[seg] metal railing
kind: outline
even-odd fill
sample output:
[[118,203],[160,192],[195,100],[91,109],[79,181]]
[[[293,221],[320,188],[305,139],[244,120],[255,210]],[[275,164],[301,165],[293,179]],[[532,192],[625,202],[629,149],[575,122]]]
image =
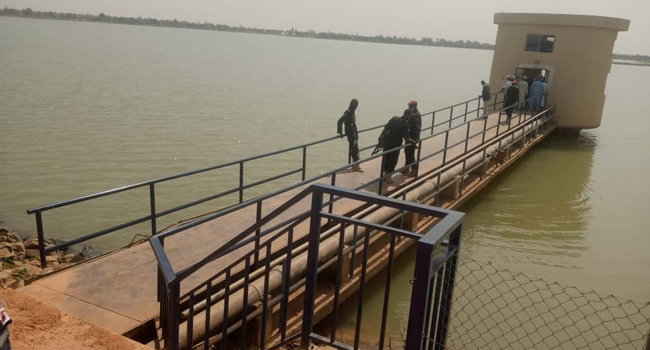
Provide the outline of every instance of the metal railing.
[[[415,162],[400,167],[389,173],[384,173],[381,168],[376,178],[354,188],[354,190],[362,190],[379,183],[378,194],[383,194],[383,183],[385,179],[405,169],[442,154],[442,165],[433,173],[438,175],[438,187],[442,190],[440,183],[440,175],[442,171],[459,164],[461,156],[472,156],[482,149],[484,157],[488,154],[486,145],[494,145],[497,141],[500,148],[505,136],[499,136],[486,144],[486,134],[495,129],[498,135],[502,124],[495,125],[488,128],[484,119],[483,130],[472,135],[469,134],[470,122],[466,122],[450,129],[419,139],[418,144],[420,151],[423,142],[438,136],[445,135],[445,146],[434,153],[424,155],[419,151]],[[359,165],[382,157],[382,163],[388,153],[399,152],[410,145],[406,144],[377,154],[309,179],[303,182],[292,185],[246,201],[211,214],[206,215],[158,234],[162,247],[166,238],[189,229],[220,218],[250,206],[256,206],[256,225],[260,222],[263,205],[264,201],[299,187],[306,183],[311,183],[321,179],[329,177],[331,186],[336,185],[337,174],[355,165]],[[242,235],[235,237],[227,244],[223,248],[231,251],[252,242],[258,247],[264,235],[259,227],[254,233],[254,237],[236,246],[231,246],[242,239]],[[471,139],[481,137],[483,146],[479,145],[478,150],[474,148],[471,152],[452,158],[448,158],[447,154],[449,150],[462,145],[467,152]],[[527,114],[527,110],[517,116],[519,125],[512,130],[520,130],[525,126],[529,126],[533,120],[539,121],[539,117],[548,113],[551,108],[535,116]],[[221,253],[217,251],[179,272],[183,275],[192,273],[211,261]],[[466,138],[455,143],[449,144],[449,132],[466,127]],[[416,174],[411,184],[418,184],[427,179],[431,178],[431,174],[424,176]],[[328,203],[330,213],[333,209],[333,204],[339,200],[330,195]],[[306,212],[292,218],[292,220],[304,219],[308,217],[308,213]],[[555,120],[553,118],[547,119],[535,127],[546,126],[550,120]],[[514,142],[514,133],[508,133]],[[402,193],[403,189],[391,194]],[[255,265],[258,261],[258,255],[256,255]],[[511,130],[511,123],[507,130]]]
[[[234,344],[228,342],[228,334],[240,329],[239,343],[233,346],[244,348],[248,346],[247,324],[256,317],[261,318],[258,342],[261,349],[273,349],[298,339],[300,335],[303,348],[307,348],[311,340],[327,343],[340,348],[344,345],[336,341],[336,321],[328,337],[313,333],[315,303],[318,273],[330,269],[335,269],[333,313],[336,320],[340,303],[339,292],[343,279],[356,278],[361,289],[359,296],[355,349],[359,348],[358,336],[363,310],[363,293],[368,265],[368,249],[371,238],[387,233],[390,237],[390,247],[381,331],[385,335],[392,267],[397,242],[403,239],[417,240],[424,250],[448,242],[447,253],[450,259],[458,254],[463,214],[429,206],[322,184],[315,184],[304,190],[283,206],[246,230],[242,235],[251,233],[302,199],[311,196],[310,225],[309,233],[301,240],[294,240],[293,231],[297,221],[275,225],[287,225],[288,230],[282,230],[255,249],[259,252],[266,252],[265,262],[261,270],[262,281],[258,282],[262,291],[257,290],[259,286],[250,283],[252,262],[255,251],[250,251],[218,274],[180,296],[180,282],[189,275],[172,270],[158,235],[150,239],[163,277],[161,305],[164,313],[161,317],[165,349],[171,350],[220,345],[222,349],[227,349]],[[423,236],[400,228],[328,213],[324,195],[350,199],[385,208],[392,208],[401,212],[398,216],[403,218],[406,213],[416,213],[424,217],[436,218],[441,221]],[[287,334],[289,295],[304,286],[305,294],[301,333],[292,335]],[[307,250],[306,277],[291,280],[292,261],[298,256],[293,248],[306,243]],[[268,335],[267,324],[273,309],[279,305],[279,335],[275,344],[267,347]],[[319,263],[319,245],[327,239],[337,241],[337,255],[325,259],[325,263]],[[415,283],[413,303],[423,303],[428,294],[427,284]],[[222,312],[220,327],[210,320],[210,307],[216,307]],[[249,312],[249,304],[257,301],[248,299],[252,291],[261,296],[261,305]],[[321,234],[321,225],[323,219],[333,220],[335,228]],[[287,238],[287,248],[276,252],[271,249],[272,245]],[[270,260],[282,257],[281,270],[275,270]],[[229,306],[242,304],[243,308],[233,315],[229,313]],[[232,283],[235,275],[240,275],[245,279],[243,284],[238,286]],[[212,305],[215,290],[221,291],[219,304]],[[344,255],[352,257],[349,270],[343,266]],[[231,251],[232,247],[221,250],[214,258],[218,259]],[[202,323],[195,325],[195,314],[203,311]],[[352,240],[346,248],[346,233],[352,232]],[[421,335],[411,338],[411,344],[419,344]],[[271,292],[272,283],[280,286],[279,291]],[[271,276],[272,271],[280,275],[279,280]],[[360,255],[362,259],[355,264],[354,259]],[[446,279],[443,283],[453,283],[453,279]],[[195,326],[201,327],[201,331],[196,333]],[[187,312],[182,312],[183,306]]]
[[[52,252],[68,248],[74,245],[137,225],[149,221],[151,235],[156,235],[158,231],[156,220],[167,215],[204,203],[237,193],[239,205],[245,203],[244,195],[246,190],[277,180],[300,173],[302,179],[294,185],[284,188],[285,191],[295,187],[332,175],[328,173],[307,179],[307,148],[339,139],[339,135],[263,154],[191,171],[133,184],[64,201],[54,203],[29,209],[26,213],[35,215],[41,267],[46,268],[46,255]],[[122,193],[142,188],[149,188],[149,215],[144,216],[63,242],[46,247],[43,217],[44,212]],[[239,173],[238,186],[224,191],[164,210],[157,210],[156,186],[162,183],[228,167],[239,167]],[[246,184],[245,177],[245,164],[254,161],[302,149],[302,167]],[[431,116],[431,126],[421,129],[422,132],[430,131],[430,135],[434,135],[434,129],[445,126],[450,130],[454,122],[462,118],[464,124],[476,114],[475,119],[480,116],[482,98],[478,97],[447,107],[423,114],[422,117]],[[492,111],[497,111],[497,106],[503,105],[503,101],[499,101],[499,91],[493,95]],[[358,131],[360,135],[382,128],[383,124]],[[454,109],[465,105],[464,113],[454,117]],[[359,149],[366,152],[377,145],[373,144]],[[476,103],[475,110],[469,107]],[[363,161],[374,158],[361,159]]]
[[[461,229],[464,214],[420,204],[333,188],[316,188],[313,194],[316,198],[312,202],[311,219],[312,223],[309,234],[308,262],[301,333],[301,347],[307,350],[312,339],[338,348],[349,349],[349,345],[336,341],[337,319],[339,308],[339,293],[344,266],[343,261],[345,252],[343,234],[346,225],[350,225],[356,233],[360,225],[366,227],[366,234],[363,238],[354,240],[349,249],[352,255],[358,255],[354,248],[361,247],[359,240],[364,241],[361,252],[362,258],[359,274],[359,288],[354,343],[352,349],[359,350],[360,330],[363,316],[364,292],[368,267],[369,243],[373,235],[383,233],[388,234],[390,238],[380,331],[379,349],[383,350],[389,307],[391,278],[397,240],[405,239],[417,240],[417,258],[409,319],[409,330],[406,341],[406,350],[421,349],[422,327],[425,315],[421,311],[424,305],[428,305],[430,310],[438,307],[438,302],[432,298],[434,289],[437,295],[439,288],[443,288],[444,292],[450,294],[453,289],[455,266],[460,247]],[[315,220],[318,224],[321,218],[333,219],[341,224],[338,252],[336,260],[336,278],[334,286],[334,299],[332,305],[333,322],[328,337],[313,332],[316,291],[318,276],[319,245],[321,241],[319,224],[313,225]],[[322,193],[328,193],[402,211],[400,217],[404,218],[405,213],[416,213],[424,217],[438,218],[439,222],[423,235],[388,226],[322,212],[323,207],[317,204],[322,201]],[[429,278],[437,274],[437,267],[446,265],[445,279],[441,278],[435,289],[429,287]],[[434,249],[443,245],[447,247],[443,253],[434,254]],[[438,321],[440,325],[448,323],[448,313]]]
[[[309,194],[309,189],[304,190],[287,202],[271,212],[267,217],[261,218],[261,201],[288,190],[283,189],[201,218],[153,237],[151,241],[159,263],[160,274],[159,287],[159,300],[161,304],[161,323],[165,330],[165,339],[169,342],[188,348],[201,337],[193,337],[193,315],[197,312],[209,312],[211,304],[222,302],[221,311],[228,302],[226,296],[237,289],[244,294],[243,305],[248,305],[249,285],[254,278],[267,277],[275,269],[281,269],[283,275],[292,269],[287,261],[307,250],[307,237],[294,237],[294,228],[311,216],[308,210],[262,231],[271,219],[289,208]],[[429,173],[419,175],[410,183],[388,195],[395,197],[405,196],[406,191],[427,181],[436,181],[435,191],[427,198],[421,198],[422,203],[433,200],[436,206],[447,185],[441,183],[443,173],[462,165],[460,196],[466,188],[464,181],[466,174],[471,173],[482,167],[479,177],[485,176],[485,164],[489,162],[493,153],[505,149],[508,153],[511,148],[555,126],[555,108],[550,108],[534,115],[520,110],[515,118],[517,122],[514,127],[510,122],[504,132],[500,123],[488,128],[485,121],[481,132],[470,135],[470,121],[445,131],[445,147],[429,155],[418,154],[415,165],[436,155],[442,155],[443,163]],[[253,225],[216,250],[199,261],[178,271],[174,271],[165,252],[164,240],[173,235],[251,205],[258,205],[258,217]],[[210,263],[223,257],[232,252],[246,247],[251,248],[242,257],[181,296],[179,283]],[[246,308],[240,315],[232,316],[242,321],[236,324],[224,323],[224,334],[210,336],[208,328],[201,336],[204,344],[216,344],[232,331],[242,328],[243,335],[240,339],[246,339],[246,325],[248,321],[268,311],[268,307],[284,302],[279,296],[274,296],[266,309],[258,309],[250,313]],[[342,219],[333,214],[333,204],[343,197],[329,193],[329,200],[321,205],[329,210],[324,216],[329,220],[328,228]],[[442,269],[434,269],[436,281],[441,278],[454,281],[450,269],[455,265],[451,259],[448,264],[436,265]],[[465,140],[448,145],[450,131],[467,127]],[[288,288],[291,293],[305,285],[305,280],[298,281],[287,287],[287,277],[283,277],[282,288]],[[295,340],[295,336],[289,337],[286,332],[286,314],[280,321],[281,340]],[[379,174],[377,178],[354,189],[359,190],[376,183],[400,170],[396,169],[393,173]],[[453,158],[446,157],[448,150],[462,145],[467,152]],[[360,164],[399,150],[408,146],[404,145],[352,164]],[[271,251],[272,244],[286,238],[287,242],[285,251]],[[269,286],[267,282],[254,288],[260,296],[268,296]],[[428,310],[426,316],[436,315],[436,324],[444,323],[447,316]],[[187,326],[185,339],[179,336],[181,320],[185,320]],[[331,185],[335,186],[336,174],[347,166],[325,174],[331,177]],[[476,165],[468,166],[468,160],[481,154],[481,161]],[[438,332],[437,325],[431,339],[444,338],[445,331]],[[469,140],[480,137],[482,142],[469,149]],[[496,135],[486,141],[486,133],[496,128]],[[419,144],[433,137],[441,137],[441,133],[423,138]],[[422,324],[429,332],[433,332],[428,324]],[[326,238],[337,233],[328,231]],[[262,345],[267,334],[262,332]],[[211,323],[208,319],[202,328]],[[263,303],[266,297],[260,297]],[[227,307],[224,315],[228,315]]]
[[[414,350],[432,349],[441,350],[445,348],[449,325],[455,280],[461,241],[461,225],[453,226],[454,222],[441,220],[434,228],[438,228],[438,234],[429,236],[429,233],[417,242],[416,264],[414,270],[413,287],[410,305],[405,350]],[[443,239],[448,239],[447,248],[443,251],[436,250],[443,244]]]

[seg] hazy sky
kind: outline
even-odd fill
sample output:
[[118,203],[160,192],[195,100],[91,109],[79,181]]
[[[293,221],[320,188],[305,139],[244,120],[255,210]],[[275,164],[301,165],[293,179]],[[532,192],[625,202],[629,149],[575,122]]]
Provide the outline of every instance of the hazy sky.
[[106,0],[0,0],[0,6],[17,7],[30,7],[35,10],[48,10],[64,12],[97,13],[103,12],[111,15],[153,17],[161,19],[175,19],[193,21],[205,21],[222,24],[281,29],[294,27],[303,30],[330,31],[371,35],[389,35],[473,40],[494,43],[497,27],[492,23],[494,12],[527,12],[583,14],[621,17],[632,21],[629,32],[620,33],[615,48],[616,53],[634,53],[650,55],[650,0],[474,0],[318,0]]

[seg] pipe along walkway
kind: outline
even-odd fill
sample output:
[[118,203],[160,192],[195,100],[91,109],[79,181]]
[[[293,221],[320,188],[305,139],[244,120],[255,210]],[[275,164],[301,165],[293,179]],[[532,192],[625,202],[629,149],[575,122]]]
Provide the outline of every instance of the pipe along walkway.
[[[175,268],[181,276],[181,291],[177,301],[181,308],[179,320],[172,323],[170,332],[178,332],[178,341],[169,348],[159,339],[149,345],[171,349],[185,349],[207,343],[213,346],[223,340],[225,335],[246,327],[246,323],[240,319],[252,320],[268,313],[268,309],[281,302],[284,296],[278,294],[289,280],[291,293],[300,295],[307,270],[307,243],[293,244],[305,238],[309,223],[296,218],[309,207],[308,198],[299,200],[273,217],[267,227],[283,222],[269,232],[280,233],[285,221],[292,222],[291,239],[281,236],[260,253],[271,257],[261,256],[266,262],[265,266],[251,268],[250,244],[221,256],[208,258],[199,264]],[[386,189],[390,196],[413,202],[442,205],[443,196],[451,200],[446,205],[456,207],[482,187],[516,158],[508,160],[513,149],[517,150],[517,158],[533,144],[537,143],[554,128],[554,108],[530,118],[522,116],[505,125],[497,123],[498,116],[493,115],[486,119],[479,119],[422,142],[421,149],[420,177],[409,179],[397,175],[397,181]],[[319,265],[325,265],[340,254],[341,244],[347,249],[367,234],[364,228],[334,226],[322,233],[319,248]],[[272,322],[265,315],[255,331],[262,332],[253,342],[262,347],[273,337],[272,344],[299,330],[300,298],[293,295],[289,299],[298,302],[292,307],[299,309],[288,317],[285,309],[280,324]],[[344,215],[353,213],[352,217],[366,222],[387,225],[401,216],[400,210],[374,206],[355,212],[361,205],[353,200],[340,200],[330,209],[334,215]],[[361,162],[365,173],[344,173],[336,177],[336,186],[355,188],[358,184],[371,183],[379,172],[381,158]],[[319,314],[315,317],[320,320],[327,314],[328,304],[332,303],[330,290],[319,296]],[[354,290],[352,279],[342,286],[348,297]],[[209,273],[214,274],[197,285],[193,279],[198,275],[204,276]],[[221,221],[224,225],[229,215],[205,222]],[[305,189],[307,185],[285,195],[292,196]],[[378,186],[369,186],[364,190],[378,192]],[[435,222],[427,222],[417,228],[421,230]],[[437,151],[445,148],[445,144],[449,145],[446,154]],[[282,195],[282,204],[291,200]],[[285,257],[287,244],[292,245]],[[398,249],[403,250],[406,246],[403,242]],[[243,279],[232,278],[239,273]],[[169,326],[165,317],[163,328]],[[285,304],[281,309],[292,308]],[[239,238],[235,242],[247,242]],[[373,274],[377,273],[380,268],[375,268]],[[381,255],[381,249],[374,252]],[[292,316],[298,319],[286,320]]]
[[[76,315],[92,323],[117,333],[126,334],[156,318],[160,312],[157,296],[157,263],[150,246],[145,243],[108,254],[75,266],[34,282],[21,290],[45,303]],[[524,123],[531,124],[525,128],[534,128],[539,122],[531,123],[531,116],[516,118],[508,125],[498,125],[499,112],[484,119],[475,119],[423,141],[420,150],[422,156],[419,179],[405,178],[399,174],[394,176],[395,182],[382,188],[385,194],[408,188],[407,198],[411,200],[421,200],[437,188],[444,188],[446,183],[455,183],[461,180],[455,176],[463,171],[463,164],[456,164],[442,173],[439,179],[425,179],[426,174],[440,168],[444,159],[448,165],[450,160],[458,159],[467,152]],[[181,270],[194,264],[229,241],[250,226],[258,216],[256,208],[251,206],[191,228],[165,239],[165,251],[175,269]],[[181,294],[186,293],[245,255],[245,249],[239,249],[220,259],[210,262],[183,280]],[[353,189],[376,180],[380,173],[381,161],[380,157],[362,163],[365,173],[343,172],[336,174],[336,186]],[[234,292],[229,301],[229,315],[234,318],[237,313],[237,304],[242,310],[245,297],[248,305],[263,298],[259,291],[265,290],[258,279],[250,278],[247,296],[243,294],[243,289],[235,290],[244,285],[243,281],[234,281],[231,286]],[[260,214],[264,217],[310,184],[300,187],[265,200]],[[301,201],[269,223],[269,226],[303,212],[309,207],[308,201]],[[489,150],[473,155],[465,164],[466,173],[482,161],[484,155],[497,155],[499,145],[492,145]],[[220,301],[210,307],[209,329],[219,329],[221,321],[219,314],[224,302]],[[333,205],[333,212],[342,215],[353,211],[358,204],[353,201],[340,201]],[[395,213],[377,210],[363,220],[375,219],[380,222]],[[300,268],[301,254],[293,254],[292,268],[296,277],[307,266]],[[295,227],[295,240],[300,239],[307,232],[305,223]],[[194,317],[197,325],[206,314],[199,306]],[[195,339],[200,339],[205,330],[193,329]],[[276,265],[269,273],[280,276],[282,269]],[[364,190],[377,193],[379,187],[375,184]],[[509,141],[505,139],[501,141],[502,149]],[[217,292],[213,299],[217,302],[221,297]],[[235,293],[241,293],[241,301],[235,297]],[[282,243],[272,249],[280,251]],[[446,143],[449,147],[444,153],[439,151],[444,149]],[[330,178],[320,181],[330,184]],[[329,243],[323,242],[323,247],[330,247]],[[275,284],[269,286],[269,290],[276,288]],[[346,232],[345,237],[347,242],[350,234]],[[426,155],[437,154],[426,159]],[[321,253],[322,258],[328,254]]]

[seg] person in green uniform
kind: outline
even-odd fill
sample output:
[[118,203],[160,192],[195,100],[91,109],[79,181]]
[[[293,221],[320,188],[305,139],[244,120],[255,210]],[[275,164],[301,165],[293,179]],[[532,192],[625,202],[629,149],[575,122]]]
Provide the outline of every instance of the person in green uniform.
[[[407,142],[414,143],[409,137],[409,126],[407,120],[407,116],[400,117],[396,116],[391,118],[385,126],[378,140],[383,146],[384,153],[402,146],[402,140]],[[394,171],[399,159],[399,151],[395,151],[384,155],[384,160],[383,175],[389,174]],[[385,184],[389,184],[391,181],[390,177],[385,180]]]
[[[358,135],[355,112],[358,106],[358,99],[352,99],[348,108],[338,120],[337,125],[337,131],[341,138],[347,136],[349,147],[349,158],[352,162],[356,162],[360,159],[358,141]],[[362,171],[359,165],[355,164],[352,168],[353,171]],[[343,125],[345,125],[345,133],[343,133]]]
[[413,100],[408,103],[408,109],[405,110],[403,116],[405,116],[408,124],[408,136],[414,142],[405,148],[404,147],[405,159],[405,168],[400,171],[408,176],[415,176],[418,168],[418,164],[412,164],[416,161],[415,156],[416,144],[420,139],[421,125],[421,115],[417,107],[417,101]]

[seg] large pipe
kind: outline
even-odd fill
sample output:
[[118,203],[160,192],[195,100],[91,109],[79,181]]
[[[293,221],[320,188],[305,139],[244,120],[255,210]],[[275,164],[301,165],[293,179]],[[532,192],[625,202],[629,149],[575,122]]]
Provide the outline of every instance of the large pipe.
[[[417,186],[407,186],[408,190],[405,195],[405,200],[415,202],[436,192],[436,187],[438,180],[438,176],[426,178],[419,180]],[[330,259],[337,254],[339,242],[339,232],[320,242],[319,249],[319,264]],[[240,317],[244,309],[244,289],[240,289],[229,295],[228,312],[228,319]],[[209,313],[209,328],[211,332],[221,329],[224,318],[224,299],[210,306]],[[307,266],[307,252],[303,250],[303,252],[292,258],[290,280],[294,282],[305,275]],[[400,214],[399,210],[386,207],[381,207],[364,217],[364,221],[375,223],[384,223],[394,216]],[[247,296],[249,306],[265,299],[262,294],[264,290],[265,278],[260,278],[250,281]],[[457,160],[453,162],[458,164],[443,167],[440,177],[441,188],[463,172],[463,164]],[[269,271],[268,290],[269,294],[282,287],[282,278],[283,274],[281,265],[276,265]],[[193,324],[202,326],[193,327],[192,337],[194,341],[205,337],[206,311],[194,315]],[[483,161],[483,153],[478,153],[465,160],[465,169],[471,169]],[[179,332],[179,343],[180,349],[185,349],[187,344],[187,327],[181,325]],[[354,239],[354,227],[348,227],[344,232],[344,244],[349,245]],[[484,152],[492,154],[500,150],[498,145],[489,145]],[[366,232],[365,228],[358,227],[357,237],[362,237]],[[519,130],[514,133],[513,139],[518,139],[526,130]],[[511,142],[507,137],[502,139],[501,144],[502,148]],[[405,190],[400,190],[397,195],[403,194]],[[335,228],[331,231],[341,231]],[[304,249],[301,245],[300,249]]]

